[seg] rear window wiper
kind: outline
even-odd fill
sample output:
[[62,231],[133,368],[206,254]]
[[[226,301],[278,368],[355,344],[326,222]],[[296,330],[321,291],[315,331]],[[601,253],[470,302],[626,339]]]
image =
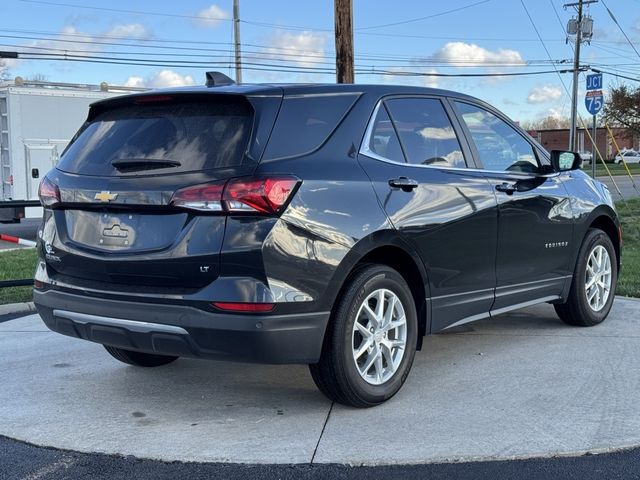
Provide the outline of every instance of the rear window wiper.
[[181,166],[180,162],[175,160],[155,159],[133,158],[131,159],[117,159],[112,161],[111,164],[117,169],[121,171],[128,171],[147,170],[177,167]]

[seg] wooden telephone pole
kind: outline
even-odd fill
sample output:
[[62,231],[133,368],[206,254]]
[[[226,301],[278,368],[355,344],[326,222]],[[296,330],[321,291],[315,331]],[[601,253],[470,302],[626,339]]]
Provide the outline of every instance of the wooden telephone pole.
[[235,58],[235,80],[238,84],[242,83],[241,51],[240,32],[239,2],[239,0],[233,0],[233,16],[234,36]]
[[337,83],[354,83],[354,66],[353,43],[353,27],[352,0],[334,0],[335,39],[336,63],[336,79]]

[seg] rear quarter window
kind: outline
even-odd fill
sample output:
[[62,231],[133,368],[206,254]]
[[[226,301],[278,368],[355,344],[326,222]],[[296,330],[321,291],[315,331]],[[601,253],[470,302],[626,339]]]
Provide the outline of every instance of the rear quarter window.
[[359,93],[350,93],[346,94],[326,94],[291,96],[285,97],[264,155],[265,160],[295,156],[311,152],[321,146],[328,138],[358,98]]
[[[247,160],[245,155],[253,124],[253,110],[246,100],[233,98],[199,99],[182,99],[166,102],[119,106],[99,113],[85,125],[64,153],[58,165],[59,169],[72,174],[117,176],[129,174],[170,174],[238,166]],[[124,161],[139,162],[140,167],[128,170],[118,169],[113,166]],[[165,162],[163,168],[144,167],[145,162]]]

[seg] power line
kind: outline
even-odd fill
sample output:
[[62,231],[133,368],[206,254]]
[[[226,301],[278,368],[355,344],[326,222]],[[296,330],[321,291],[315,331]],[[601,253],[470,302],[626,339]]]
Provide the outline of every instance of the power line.
[[483,4],[490,2],[492,0],[481,0],[476,2],[459,7],[426,16],[390,23],[375,25],[374,26],[362,27],[355,29],[358,31],[381,28],[392,26],[402,25],[410,23],[414,23],[428,19],[434,18],[453,13],[477,6]]
[[[166,61],[159,61],[134,58],[119,58],[104,56],[81,56],[75,55],[35,53],[31,54],[20,54],[20,58],[31,60],[62,61],[84,62],[91,63],[161,67],[199,68],[204,69],[209,68],[213,65],[228,65],[229,61],[221,62],[191,62],[178,60]],[[434,73],[394,70],[382,70],[374,68],[357,68],[355,73],[391,76],[450,77],[504,77],[538,75],[556,73],[555,70],[540,71],[491,73]],[[255,70],[277,72],[304,73],[330,74],[334,73],[334,68],[309,67],[290,65],[276,65],[259,62],[247,62],[243,64],[249,70]]]
[[640,78],[636,77],[636,78],[628,76],[617,74],[610,71],[593,68],[592,69],[593,71],[597,73],[604,73],[608,75],[612,75],[612,76],[640,82]]
[[[20,0],[21,2],[26,3],[39,4],[53,6],[62,6],[74,8],[91,9],[91,10],[106,11],[118,13],[123,13],[147,15],[167,17],[181,18],[201,20],[204,18],[203,17],[195,15],[174,14],[158,12],[143,11],[111,8],[107,7],[89,6],[85,5],[41,0]],[[218,17],[214,18],[208,17],[204,19],[205,20],[228,21],[232,21],[232,19],[225,17]]]
[[606,4],[604,0],[602,0],[602,3],[607,11],[609,15],[624,36],[627,41],[638,56],[639,57],[640,57],[640,53],[636,48],[616,18],[613,13]]
[[[413,59],[406,65],[410,67],[417,67],[423,65],[427,67],[440,66],[449,66],[479,68],[488,66],[516,68],[565,63],[565,60],[548,60],[533,59],[520,62],[486,61],[479,63],[475,58],[461,58],[457,60],[437,57]],[[161,47],[154,45],[132,45],[115,42],[102,42],[85,39],[68,40],[64,39],[49,39],[40,37],[9,35],[0,34],[0,38],[15,38],[40,41],[47,40],[60,43],[96,45],[103,46],[123,46],[127,48],[158,48],[182,51],[194,51],[214,52],[227,55],[228,49],[175,47]],[[319,64],[330,62],[315,61],[312,59],[330,58],[325,54],[314,55],[310,52],[293,54],[271,52],[268,47],[265,51],[248,49],[246,53],[258,58],[262,57],[280,61],[285,57],[289,59],[304,59],[304,63]],[[77,48],[51,47],[46,47],[38,45],[25,45],[18,48],[30,50],[42,50],[72,53],[94,53],[96,50],[84,50]],[[119,54],[155,56],[170,56],[170,53],[120,51],[112,51],[108,53]],[[382,57],[374,58],[364,58],[357,56],[362,62],[369,61],[374,62],[389,61],[393,63],[399,63],[405,60],[399,59]],[[180,55],[187,57],[208,57],[203,54],[185,54]],[[218,44],[227,45],[224,41]],[[11,47],[11,44],[4,44]]]

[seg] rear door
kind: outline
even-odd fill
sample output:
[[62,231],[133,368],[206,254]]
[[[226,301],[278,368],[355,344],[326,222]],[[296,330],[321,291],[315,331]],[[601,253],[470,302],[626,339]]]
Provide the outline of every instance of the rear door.
[[467,168],[473,161],[466,144],[458,132],[458,126],[445,103],[439,97],[397,97],[385,99],[377,105],[361,149],[359,159],[370,178],[384,209],[403,238],[419,252],[429,276],[431,315],[431,331],[437,331],[452,325],[487,316],[494,299],[496,239],[497,224],[495,199],[492,188],[481,173]]
[[464,101],[455,101],[454,104],[474,148],[476,157],[484,169],[484,174],[493,187],[498,203],[498,236],[496,270],[497,281],[496,298],[492,313],[498,314],[515,306],[542,300],[550,301],[559,298],[572,270],[569,264],[570,252],[578,246],[571,245],[573,223],[570,202],[563,180],[567,174],[550,173],[549,161],[543,152],[502,116],[479,105]]
[[[101,288],[106,281],[110,289],[119,289],[132,293],[138,289],[160,291],[166,287],[173,294],[187,293],[210,283],[219,274],[219,254],[224,236],[226,217],[215,209],[220,206],[221,185],[230,177],[252,174],[258,158],[264,145],[281,98],[257,98],[255,104],[240,95],[202,95],[176,94],[131,97],[93,105],[88,121],[64,153],[57,168],[47,176],[60,191],[60,205],[46,213],[43,231],[48,266],[61,282],[67,278],[72,285]],[[174,193],[185,188],[189,190],[183,197],[194,202],[195,207],[187,211],[170,204]],[[259,116],[263,116],[264,126],[253,126]]]

